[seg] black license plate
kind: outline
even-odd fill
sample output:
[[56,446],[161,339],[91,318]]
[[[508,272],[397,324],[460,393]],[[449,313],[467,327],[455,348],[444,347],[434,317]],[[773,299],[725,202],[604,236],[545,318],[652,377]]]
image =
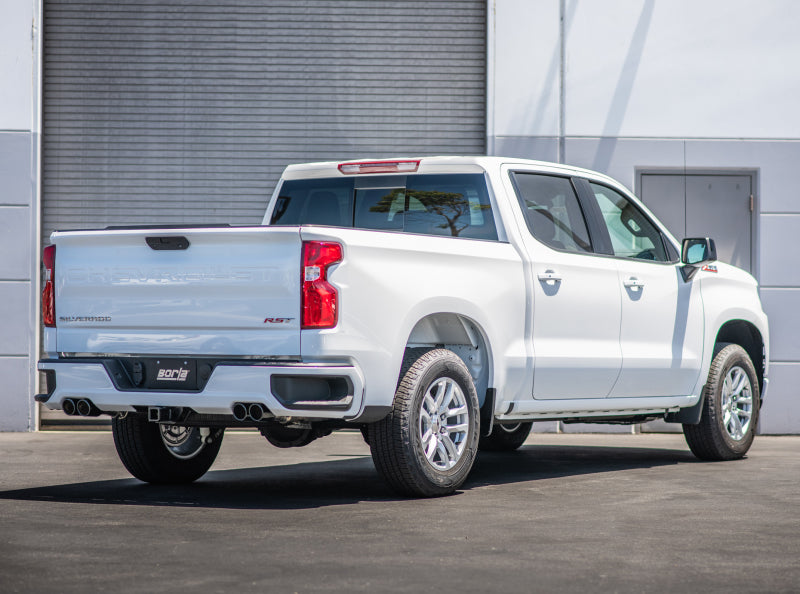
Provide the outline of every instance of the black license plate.
[[194,359],[151,359],[149,363],[146,375],[147,379],[147,387],[151,389],[172,390],[197,390],[197,365]]

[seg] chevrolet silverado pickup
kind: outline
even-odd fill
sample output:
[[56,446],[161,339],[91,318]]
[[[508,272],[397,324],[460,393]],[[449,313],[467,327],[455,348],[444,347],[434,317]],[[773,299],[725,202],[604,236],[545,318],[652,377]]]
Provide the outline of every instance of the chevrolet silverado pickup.
[[681,424],[690,449],[702,460],[743,458],[752,443],[768,379],[768,327],[754,278],[718,260],[711,238],[688,238],[680,242],[622,185],[599,173],[556,164],[500,157],[429,157],[290,165],[281,177],[260,226],[172,226],[55,232],[43,253],[44,358],[38,363],[47,387],[35,400],[69,415],[110,415],[115,446],[124,465],[134,477],[153,483],[191,482],[204,475],[216,458],[226,428],[255,428],[275,447],[298,447],[343,428],[361,429],[379,473],[396,492],[419,497],[452,493],[466,480],[478,450],[512,450],[521,446],[536,421],[632,424],[658,419]]

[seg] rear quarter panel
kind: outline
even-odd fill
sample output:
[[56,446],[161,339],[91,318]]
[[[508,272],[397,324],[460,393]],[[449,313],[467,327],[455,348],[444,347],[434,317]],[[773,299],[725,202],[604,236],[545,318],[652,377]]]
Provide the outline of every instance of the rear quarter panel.
[[526,359],[524,336],[525,298],[526,292],[521,258],[509,243],[349,229],[313,227],[300,228],[303,241],[337,241],[343,244],[343,261],[329,271],[328,279],[340,292],[339,322],[336,328],[325,330],[303,330],[301,338],[301,351],[304,360],[348,359],[360,367],[365,377],[366,405],[391,406],[406,343],[416,323],[427,315],[438,313],[455,313],[466,317],[475,324],[489,346],[491,359],[489,385],[505,391],[516,392],[522,389]]

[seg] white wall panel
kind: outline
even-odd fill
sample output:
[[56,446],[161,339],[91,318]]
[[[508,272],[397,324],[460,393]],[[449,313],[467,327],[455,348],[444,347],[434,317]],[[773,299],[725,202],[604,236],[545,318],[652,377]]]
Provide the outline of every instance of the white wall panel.
[[800,187],[797,183],[796,169],[800,159],[800,142],[755,140],[751,141],[716,140],[686,140],[686,167],[691,168],[734,168],[759,169],[759,186],[756,190],[757,204],[761,213],[800,213]]
[[788,288],[786,289],[761,289],[761,298],[764,309],[770,319],[770,358],[774,361],[791,361],[800,362],[800,311],[800,288]]
[[0,431],[23,431],[33,428],[33,405],[32,396],[34,389],[30,382],[31,374],[31,365],[29,357],[8,357],[0,356],[0,377],[3,383],[2,394],[0,401],[2,408],[2,414],[0,414]]
[[598,138],[584,139],[567,138],[565,144],[565,161],[569,164],[600,171],[615,178],[633,191],[635,187],[635,168],[640,167],[659,167],[682,168],[684,161],[684,146],[683,141],[658,139],[636,139]]
[[558,161],[559,157],[559,138],[547,137],[515,136],[504,136],[495,138],[493,154],[506,157],[515,157],[554,162]]
[[38,9],[38,2],[30,0],[5,0],[0,11],[0,325],[0,375],[3,383],[0,392],[0,431],[8,430],[23,431],[33,427],[33,405],[32,400],[34,371],[30,361],[35,355],[34,311],[30,278],[35,268],[36,196],[36,142],[38,91],[38,37],[39,25],[34,16]]
[[554,136],[559,134],[560,45],[559,40],[559,0],[489,0],[495,11],[494,60],[494,129],[487,132],[499,136]]
[[[35,143],[35,136],[26,131],[21,132],[0,132],[0,205],[18,205],[31,206],[35,187],[34,176],[31,165],[32,147]],[[0,113],[2,113],[2,103],[0,103]]]
[[34,2],[29,1],[5,0],[2,4],[0,23],[0,130],[31,130],[33,117],[33,96],[34,82],[32,78],[33,67],[32,34]]
[[800,383],[800,363],[773,363],[770,368],[770,383],[762,409],[759,426],[762,433],[775,434],[784,434],[797,433],[800,426],[800,398],[797,387]]
[[[30,207],[8,206],[0,206],[0,259],[0,280],[30,280],[31,270],[31,262],[33,258],[33,250],[35,242],[31,235],[30,221],[31,217],[31,211]],[[3,310],[8,311],[9,304],[3,303]]]
[[640,136],[697,138],[800,138],[800,112],[797,108],[797,98],[800,94],[800,70],[792,66],[800,54],[800,38],[797,34],[797,24],[800,20],[800,3],[789,0],[758,2],[750,0],[672,0],[664,3],[653,0],[611,0],[596,2],[568,0],[566,55],[566,134],[581,136]]
[[[29,319],[30,303],[30,282],[0,282],[0,301],[3,305],[3,310],[7,313],[2,321],[4,330],[0,333],[0,355],[28,355],[33,337],[32,326]],[[8,394],[5,384],[0,392],[0,396]],[[24,395],[18,394],[14,397],[21,397]]]
[[[800,261],[800,243],[796,240],[800,235],[800,214],[768,215],[760,216],[761,231],[760,238],[760,282],[763,287],[800,287],[800,266],[796,263]],[[772,323],[778,322],[774,319]]]

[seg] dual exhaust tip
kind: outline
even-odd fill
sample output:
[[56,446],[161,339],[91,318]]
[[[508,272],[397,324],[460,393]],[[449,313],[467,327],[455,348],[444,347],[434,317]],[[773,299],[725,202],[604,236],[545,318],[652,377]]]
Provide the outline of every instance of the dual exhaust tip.
[[[249,421],[261,421],[267,413],[267,409],[263,404],[257,403],[248,403],[238,402],[233,405],[232,410],[233,416],[238,422]],[[62,403],[62,411],[67,415],[88,417],[101,415],[100,410],[88,399],[77,399],[67,398]],[[172,414],[163,414],[174,412],[170,408],[151,407],[148,411],[149,420],[159,422],[159,421],[174,420]]]
[[100,411],[89,399],[79,399],[75,400],[67,397],[62,403],[62,411],[69,416],[81,416],[85,417],[100,416]]
[[247,403],[237,402],[232,406],[232,411],[234,419],[240,422],[249,420],[254,421],[259,421],[263,419],[267,412],[266,408],[263,404],[257,403]]

